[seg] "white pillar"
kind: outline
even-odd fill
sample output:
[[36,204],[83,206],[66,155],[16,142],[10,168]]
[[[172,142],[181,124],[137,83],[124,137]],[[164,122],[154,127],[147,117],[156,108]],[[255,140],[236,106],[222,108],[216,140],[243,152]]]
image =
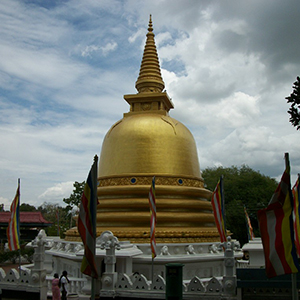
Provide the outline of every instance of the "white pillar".
[[31,271],[31,275],[33,284],[35,287],[39,287],[40,293],[40,300],[48,299],[47,298],[47,290],[46,273],[46,269],[44,268],[45,252],[46,234],[44,230],[40,230],[40,231],[33,244],[35,249],[34,258],[34,266]]
[[223,276],[223,283],[224,293],[230,295],[235,295],[236,291],[236,278],[234,270],[235,266],[234,249],[234,244],[231,240],[231,236],[227,237],[227,242],[223,242],[223,246],[225,250],[224,255],[225,272],[225,276]]
[[120,245],[118,239],[114,236],[112,232],[108,231],[104,231],[98,239],[97,244],[100,244],[100,248],[106,250],[106,255],[104,259],[105,267],[105,271],[102,275],[102,285],[101,294],[104,295],[114,295],[115,293],[115,285],[117,281],[117,273],[115,270],[116,259],[115,252],[115,248],[120,249]]

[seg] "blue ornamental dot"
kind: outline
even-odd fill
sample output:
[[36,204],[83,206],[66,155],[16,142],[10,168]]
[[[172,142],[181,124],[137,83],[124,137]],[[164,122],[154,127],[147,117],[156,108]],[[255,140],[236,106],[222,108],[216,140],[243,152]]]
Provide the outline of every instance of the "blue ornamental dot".
[[132,184],[135,184],[136,182],[136,178],[131,178],[131,180],[130,180]]
[[178,182],[180,185],[183,184],[183,180],[182,179],[178,179]]

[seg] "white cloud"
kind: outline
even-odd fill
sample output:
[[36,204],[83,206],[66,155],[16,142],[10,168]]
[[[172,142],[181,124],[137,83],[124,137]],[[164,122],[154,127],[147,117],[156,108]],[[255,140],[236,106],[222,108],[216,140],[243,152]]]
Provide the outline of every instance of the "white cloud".
[[259,110],[257,98],[240,92],[236,92],[233,96],[222,100],[216,105],[210,108],[210,112],[216,112],[212,114],[214,115],[218,125],[217,127],[233,127],[231,128],[246,126],[251,124],[259,114]]
[[144,28],[140,28],[140,29],[133,33],[128,39],[129,43],[134,43],[137,39],[145,36],[145,32]]
[[86,46],[85,49],[81,51],[81,55],[84,57],[90,57],[92,56],[91,53],[97,51],[98,51],[102,48],[100,46],[92,45],[88,45],[90,46]]
[[84,57],[92,57],[92,53],[94,52],[101,51],[104,56],[107,56],[109,52],[116,50],[118,45],[117,44],[116,42],[109,42],[111,43],[107,43],[105,46],[93,45],[86,46],[84,50],[82,50],[81,55]]
[[61,53],[57,53],[57,51],[49,50],[43,50],[21,49],[12,45],[8,45],[2,44],[0,54],[3,59],[1,60],[0,65],[1,70],[9,76],[24,81],[28,84],[46,88],[61,89],[76,83],[79,78],[84,76],[88,68],[82,64],[72,62]]
[[62,199],[64,198],[68,198],[72,192],[73,190],[73,183],[75,182],[68,181],[70,182],[65,182],[59,183],[51,187],[47,188],[45,192],[44,192],[40,195],[38,197],[41,201],[46,202],[58,203],[62,204]]
[[42,201],[63,201],[69,183],[85,180],[95,154],[100,154],[102,139],[112,125],[130,110],[122,95],[136,92],[134,87],[138,74],[147,31],[149,16],[151,11],[157,48],[167,91],[176,108],[169,114],[189,127],[197,143],[201,168],[217,165],[229,166],[245,164],[269,176],[280,177],[284,168],[283,159],[284,152],[290,153],[293,176],[300,171],[300,152],[299,133],[288,122],[287,105],[284,98],[290,94],[300,66],[298,58],[299,40],[295,38],[300,20],[292,4],[279,1],[258,1],[238,2],[173,0],[171,7],[169,1],[88,1],[56,2],[47,8],[47,3],[11,1],[0,2],[0,16],[2,23],[0,30],[0,109],[1,113],[0,130],[1,145],[0,172],[0,199],[12,199],[15,193],[17,178],[21,177],[22,201],[29,204],[40,205]]
[[103,47],[101,49],[102,51],[104,56],[105,56],[110,52],[116,50],[117,47],[117,43],[115,42],[110,42],[112,43],[108,43]]

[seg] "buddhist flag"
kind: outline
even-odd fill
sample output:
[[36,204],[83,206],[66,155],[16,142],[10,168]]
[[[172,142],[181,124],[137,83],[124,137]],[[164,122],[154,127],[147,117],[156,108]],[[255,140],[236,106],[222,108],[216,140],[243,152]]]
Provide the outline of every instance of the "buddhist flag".
[[260,230],[264,251],[266,272],[268,277],[273,277],[285,274],[297,273],[300,269],[299,267],[297,253],[294,240],[293,211],[293,206],[290,179],[290,168],[288,154],[287,152],[285,156],[286,164],[286,168],[283,174],[280,182],[271,199],[267,208],[258,211],[258,217]]
[[300,204],[299,206],[300,198],[300,193],[299,176],[300,176],[298,173],[298,177],[295,184],[292,189],[294,209],[293,210],[294,231],[294,233],[296,246],[298,255],[300,258],[300,243],[299,239],[300,229],[300,222],[299,218],[300,214]]
[[152,259],[153,259],[157,256],[156,249],[155,233],[156,221],[156,210],[155,191],[155,177],[153,177],[149,193],[149,201],[151,217],[150,220],[150,242],[152,255]]
[[20,249],[20,236],[19,232],[20,218],[19,212],[20,200],[20,178],[18,181],[18,186],[16,194],[10,208],[10,218],[8,223],[7,232],[8,246],[10,250],[11,251],[12,251]]
[[245,206],[244,207],[245,217],[247,230],[248,240],[253,240],[255,236],[254,235],[253,229],[251,223],[250,219]]
[[214,216],[217,228],[220,236],[221,242],[226,242],[226,232],[225,211],[224,195],[223,188],[223,180],[222,175],[213,193],[211,202],[212,204]]
[[89,173],[84,189],[82,196],[81,201],[78,219],[78,230],[82,239],[84,246],[84,255],[81,266],[81,272],[85,274],[94,278],[98,278],[98,274],[96,266],[95,257],[96,233],[96,220],[97,198],[97,163],[99,157],[95,156],[94,162]]

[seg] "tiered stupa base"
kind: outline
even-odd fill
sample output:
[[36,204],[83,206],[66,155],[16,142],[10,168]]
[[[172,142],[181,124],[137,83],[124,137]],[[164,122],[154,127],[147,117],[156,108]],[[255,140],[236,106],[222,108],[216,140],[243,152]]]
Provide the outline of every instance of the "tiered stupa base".
[[[203,181],[196,178],[174,177],[156,176],[156,191],[157,223],[155,237],[157,243],[188,243],[215,242],[219,240],[219,235],[215,226],[210,200],[211,192],[203,188]],[[125,240],[134,243],[149,243],[150,231],[150,213],[148,195],[152,177],[144,175],[132,177],[128,176],[102,179],[99,180],[100,184],[98,188],[98,197],[99,203],[97,209],[97,237],[104,231],[109,230],[121,241]],[[73,241],[81,241],[76,227],[66,231],[66,240]]]

